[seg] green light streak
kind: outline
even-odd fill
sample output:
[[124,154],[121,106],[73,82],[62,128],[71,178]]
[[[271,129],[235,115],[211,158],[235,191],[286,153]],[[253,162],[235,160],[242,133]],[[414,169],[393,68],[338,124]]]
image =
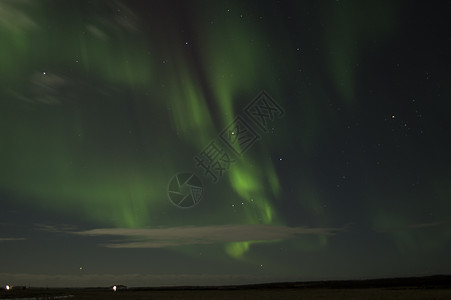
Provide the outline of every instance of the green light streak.
[[326,24],[326,30],[324,38],[325,46],[325,54],[328,60],[330,76],[344,103],[349,106],[353,106],[355,103],[356,86],[358,66],[362,52],[368,44],[383,41],[388,35],[394,31],[396,18],[393,2],[387,1],[380,1],[371,6],[367,3],[359,2],[347,3],[345,6],[340,3],[322,8],[324,20]]
[[[279,194],[280,190],[280,186],[277,175],[269,158],[262,160],[261,169],[255,167],[256,163],[251,158],[246,158],[238,161],[229,171],[229,178],[231,185],[234,190],[240,197],[240,201],[243,201],[251,205],[252,209],[246,209],[244,212],[246,223],[251,224],[275,224],[280,223],[276,220],[276,213],[271,203],[273,198]],[[242,258],[245,253],[249,250],[253,241],[247,241],[228,244],[225,251],[230,255],[236,258]]]

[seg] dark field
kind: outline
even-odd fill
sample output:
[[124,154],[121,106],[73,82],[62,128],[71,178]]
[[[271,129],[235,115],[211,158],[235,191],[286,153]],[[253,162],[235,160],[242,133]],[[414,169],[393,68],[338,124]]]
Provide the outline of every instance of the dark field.
[[307,282],[301,283],[281,283],[239,286],[211,287],[185,287],[163,288],[131,288],[126,290],[114,292],[107,288],[63,289],[45,289],[31,288],[23,290],[0,291],[0,299],[27,299],[31,300],[40,299],[147,299],[194,299],[198,300],[207,299],[257,299],[261,300],[278,299],[360,299],[364,300],[381,299],[424,299],[447,300],[451,299],[451,276],[433,276],[433,277],[352,281]]
[[381,289],[375,289],[372,288],[368,289],[254,289],[232,290],[186,290],[130,291],[117,292],[115,293],[103,290],[72,290],[45,292],[31,291],[25,291],[13,295],[12,293],[6,294],[1,292],[1,299],[19,298],[20,299],[128,299],[132,300],[137,299],[194,299],[198,300],[207,299],[258,299],[262,300],[277,299],[353,299],[425,299],[447,300],[451,299],[451,289],[444,290],[404,289],[399,290]]

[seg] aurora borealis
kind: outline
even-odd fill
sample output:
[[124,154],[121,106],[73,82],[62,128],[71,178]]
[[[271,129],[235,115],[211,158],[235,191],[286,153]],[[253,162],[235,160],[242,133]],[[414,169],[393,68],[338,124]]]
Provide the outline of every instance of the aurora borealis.
[[[0,284],[80,286],[119,283],[138,286],[192,284],[197,285],[424,275],[450,273],[451,227],[451,144],[449,55],[451,51],[447,17],[450,3],[421,4],[404,1],[112,1],[0,0]],[[202,199],[196,206],[182,210],[168,201],[168,181],[180,172],[194,172],[203,183]],[[196,165],[196,158],[212,141],[228,152],[233,161],[216,183]],[[225,146],[220,136],[239,117],[259,136],[241,156]],[[245,114],[247,106],[264,90],[284,112],[270,120],[268,130],[263,130]]]

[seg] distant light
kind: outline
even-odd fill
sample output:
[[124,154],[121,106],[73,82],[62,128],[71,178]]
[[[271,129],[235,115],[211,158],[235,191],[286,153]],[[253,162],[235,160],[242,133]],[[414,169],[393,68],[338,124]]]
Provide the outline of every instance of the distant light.
[[115,293],[117,289],[117,286],[113,286],[113,288],[112,288]]
[[12,288],[8,285],[6,285],[5,289],[8,290],[10,290]]
[[46,72],[43,72],[43,75],[46,75]]

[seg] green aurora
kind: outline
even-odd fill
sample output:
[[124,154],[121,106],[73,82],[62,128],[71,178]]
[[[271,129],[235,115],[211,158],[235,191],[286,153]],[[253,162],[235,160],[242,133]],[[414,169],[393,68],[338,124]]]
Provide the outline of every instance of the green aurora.
[[[400,255],[417,251],[408,261],[414,261],[423,254],[449,246],[451,231],[448,217],[450,206],[449,173],[436,171],[438,163],[432,158],[415,168],[412,163],[423,157],[434,157],[434,150],[426,149],[437,137],[417,138],[417,134],[404,135],[404,122],[415,132],[430,125],[429,132],[440,132],[436,124],[413,120],[400,104],[388,100],[379,106],[375,104],[385,90],[362,96],[367,90],[377,89],[377,84],[363,88],[362,81],[367,80],[361,68],[377,68],[377,53],[382,52],[405,30],[401,5],[386,1],[372,4],[355,1],[348,3],[285,3],[283,9],[270,2],[231,1],[211,2],[191,1],[174,8],[175,3],[155,1],[148,4],[96,1],[0,1],[0,192],[13,202],[25,205],[38,213],[43,212],[81,221],[78,226],[96,228],[159,228],[237,224],[261,224],[277,226],[303,226],[344,228],[348,231],[371,230],[377,236],[385,235]],[[285,117],[272,122],[273,133],[258,132],[262,137],[241,157],[237,157],[216,185],[196,167],[193,158],[242,112],[261,90],[266,90],[286,111]],[[260,265],[266,246],[306,253],[326,251],[334,237],[324,233],[288,241],[279,239],[226,242],[203,249],[206,260],[214,260],[219,252],[239,262]],[[199,173],[205,189],[201,204],[189,210],[178,210],[167,200],[167,185],[170,178],[182,170]],[[424,116],[439,111],[437,118],[445,120],[450,108],[449,103],[440,111],[438,101],[429,109],[424,104]],[[169,248],[190,257],[198,257],[198,245]],[[449,144],[442,144],[446,133],[438,133],[437,156],[448,155]],[[419,90],[405,97],[419,99],[427,97],[429,91]],[[372,135],[379,141],[360,147],[360,141]],[[414,178],[417,173],[419,190],[406,192]],[[354,185],[344,192],[333,190],[344,185],[352,177]],[[374,125],[376,114],[382,120],[387,119],[394,125]],[[438,87],[449,98],[449,79]],[[266,263],[280,273],[281,263],[277,261]],[[376,153],[377,143],[391,149]],[[418,230],[405,230],[409,224],[418,224]],[[429,229],[437,224],[441,226],[431,235]],[[369,56],[376,62],[366,65]]]

